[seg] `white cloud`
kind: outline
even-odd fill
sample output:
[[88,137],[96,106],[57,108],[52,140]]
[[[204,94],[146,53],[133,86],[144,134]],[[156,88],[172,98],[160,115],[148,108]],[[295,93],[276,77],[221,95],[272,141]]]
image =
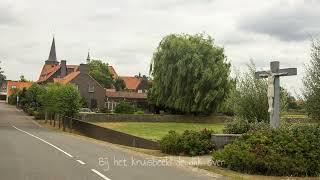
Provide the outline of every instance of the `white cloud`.
[[[141,0],[137,1],[123,0],[116,1],[86,0],[51,1],[37,0],[20,1],[16,0],[5,0],[0,2],[0,13],[0,32],[1,36],[0,53],[0,59],[4,63],[7,76],[11,79],[17,79],[22,74],[31,79],[36,80],[44,62],[48,56],[53,32],[56,38],[57,55],[59,59],[66,59],[68,64],[77,64],[84,62],[89,48],[93,57],[107,60],[122,75],[133,75],[139,73],[148,74],[149,65],[152,55],[158,44],[165,35],[172,33],[198,33],[205,32],[212,36],[218,45],[225,47],[226,54],[234,66],[243,68],[250,58],[254,59],[259,68],[267,68],[270,60],[280,60],[282,67],[298,67],[300,73],[304,63],[309,59],[309,43],[303,33],[316,33],[317,29],[316,23],[320,13],[315,10],[319,7],[318,3],[300,0],[295,1],[285,0],[281,1],[275,0],[258,2],[251,0],[239,1],[225,0],[204,0],[200,1],[182,0]],[[285,86],[294,88],[298,90],[301,86],[300,80],[302,73],[300,76],[283,79]]]

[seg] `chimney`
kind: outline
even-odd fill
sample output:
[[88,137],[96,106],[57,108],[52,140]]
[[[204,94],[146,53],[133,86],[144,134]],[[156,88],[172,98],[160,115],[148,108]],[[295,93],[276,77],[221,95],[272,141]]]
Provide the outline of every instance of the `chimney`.
[[61,76],[60,74],[61,78],[62,78],[66,76],[67,75],[67,71],[66,60],[61,60],[60,66],[61,68],[60,72],[61,70]]
[[89,73],[89,69],[88,64],[80,64],[80,73],[88,74]]

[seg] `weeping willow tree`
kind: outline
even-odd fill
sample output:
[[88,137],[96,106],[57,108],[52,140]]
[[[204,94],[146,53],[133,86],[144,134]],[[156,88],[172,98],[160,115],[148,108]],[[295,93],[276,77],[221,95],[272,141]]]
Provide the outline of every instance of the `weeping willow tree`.
[[224,99],[228,93],[230,86],[229,73],[230,75],[230,63],[228,63],[224,53],[224,49],[215,45],[213,39],[209,36],[201,34],[191,35],[182,34],[184,35],[171,34],[167,36],[162,40],[153,56],[150,67],[150,73],[153,78],[153,82],[152,87],[148,93],[151,103],[169,110],[180,113],[195,113],[193,114],[203,113],[207,114],[215,111]]

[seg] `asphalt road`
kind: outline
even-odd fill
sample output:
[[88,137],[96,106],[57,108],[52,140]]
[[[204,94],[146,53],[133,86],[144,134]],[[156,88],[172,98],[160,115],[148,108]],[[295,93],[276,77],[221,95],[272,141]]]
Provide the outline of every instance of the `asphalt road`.
[[22,112],[13,107],[6,104],[0,100],[0,179],[7,180],[90,180],[171,180],[198,180],[215,179],[211,177],[195,172],[189,170],[191,169],[178,167],[169,161],[156,159],[129,152],[113,146],[100,143],[89,139],[58,132],[41,127]]

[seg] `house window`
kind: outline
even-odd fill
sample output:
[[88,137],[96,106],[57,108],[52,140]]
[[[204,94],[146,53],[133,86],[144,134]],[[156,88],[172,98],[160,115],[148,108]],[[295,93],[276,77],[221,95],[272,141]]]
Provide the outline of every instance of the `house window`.
[[91,93],[95,92],[94,91],[94,85],[89,84],[88,92]]
[[138,93],[142,93],[142,89],[141,91],[139,88]]

